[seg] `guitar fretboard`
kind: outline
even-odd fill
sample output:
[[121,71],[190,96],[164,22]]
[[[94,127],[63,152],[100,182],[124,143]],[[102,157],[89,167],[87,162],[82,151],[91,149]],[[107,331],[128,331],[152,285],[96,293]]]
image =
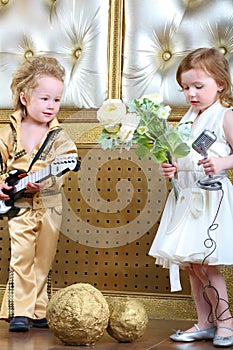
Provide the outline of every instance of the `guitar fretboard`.
[[44,180],[50,176],[50,165],[37,171],[19,180],[15,187],[15,192],[19,192],[25,189],[26,185],[28,182],[35,183]]

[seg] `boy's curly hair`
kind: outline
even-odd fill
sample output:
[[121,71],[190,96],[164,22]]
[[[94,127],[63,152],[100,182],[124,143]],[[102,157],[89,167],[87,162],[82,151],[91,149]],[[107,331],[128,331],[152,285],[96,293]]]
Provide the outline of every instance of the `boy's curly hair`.
[[25,106],[21,103],[20,98],[20,93],[23,92],[29,96],[32,89],[34,89],[37,85],[38,78],[44,76],[50,76],[54,77],[63,82],[65,77],[65,70],[63,66],[58,62],[58,60],[52,57],[42,56],[34,56],[29,58],[15,70],[11,84],[12,97],[13,103],[13,108],[16,110],[20,110],[25,111]]

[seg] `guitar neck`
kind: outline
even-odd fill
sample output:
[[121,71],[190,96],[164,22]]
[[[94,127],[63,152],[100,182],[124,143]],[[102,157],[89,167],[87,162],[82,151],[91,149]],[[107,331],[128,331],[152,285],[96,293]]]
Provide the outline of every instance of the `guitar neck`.
[[44,180],[49,177],[50,177],[51,172],[50,171],[51,167],[49,164],[48,166],[37,171],[19,180],[17,184],[15,186],[15,193],[17,193],[25,189],[28,182],[34,183],[43,181]]

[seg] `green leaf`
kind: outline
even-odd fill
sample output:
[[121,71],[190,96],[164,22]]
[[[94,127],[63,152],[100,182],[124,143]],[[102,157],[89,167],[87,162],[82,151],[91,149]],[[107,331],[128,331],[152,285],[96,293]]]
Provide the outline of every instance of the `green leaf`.
[[152,155],[152,160],[157,163],[162,163],[167,161],[166,152],[163,151],[165,150],[160,149],[162,150],[156,150],[156,152],[153,152]]
[[178,158],[184,157],[188,155],[190,151],[190,148],[186,143],[182,142],[184,143],[180,143],[175,149],[172,153],[173,157]]
[[111,151],[115,150],[115,149],[119,144],[118,140],[115,134],[107,134],[105,135],[101,134],[101,135],[98,139],[99,144],[100,142],[101,147],[103,150],[110,149]]
[[112,150],[113,148],[113,141],[110,137],[109,139],[103,139],[99,141],[101,145],[101,148],[104,150],[108,149]]
[[150,150],[149,148],[141,144],[139,144],[137,148],[135,150],[136,155],[141,158],[143,158],[147,157],[151,155]]

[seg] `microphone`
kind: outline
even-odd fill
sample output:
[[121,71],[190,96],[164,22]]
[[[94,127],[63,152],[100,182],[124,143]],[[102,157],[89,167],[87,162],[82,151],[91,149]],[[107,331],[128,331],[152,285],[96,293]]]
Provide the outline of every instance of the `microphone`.
[[[217,139],[215,133],[207,129],[205,129],[192,144],[192,148],[197,152],[203,156],[204,158],[208,158],[208,154],[207,151],[211,146]],[[222,188],[222,184],[219,180],[223,177],[220,175],[210,175],[206,177],[205,177],[197,182],[197,185],[201,188],[205,190],[218,190]]]

